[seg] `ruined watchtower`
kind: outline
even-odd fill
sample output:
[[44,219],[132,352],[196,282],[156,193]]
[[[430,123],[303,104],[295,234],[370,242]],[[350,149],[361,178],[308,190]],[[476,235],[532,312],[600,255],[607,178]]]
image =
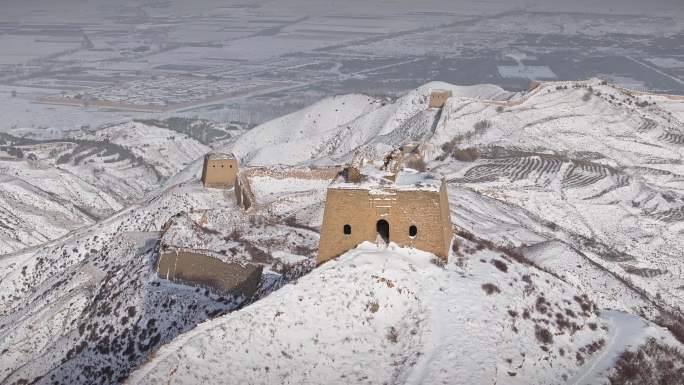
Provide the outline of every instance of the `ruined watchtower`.
[[317,263],[319,264],[334,258],[364,241],[388,243],[392,242],[405,247],[413,247],[433,253],[445,261],[447,260],[452,237],[452,231],[446,185],[443,179],[435,174],[407,169],[394,173],[383,172],[372,166],[366,166],[361,170],[362,178],[358,181],[351,181],[343,176],[331,184],[327,192]]
[[452,96],[452,92],[448,90],[433,90],[430,95],[429,108],[442,108],[446,102],[447,99]]
[[217,153],[209,153],[205,155],[202,173],[202,181],[205,187],[226,188],[234,187],[238,171],[238,164],[237,160],[233,154]]

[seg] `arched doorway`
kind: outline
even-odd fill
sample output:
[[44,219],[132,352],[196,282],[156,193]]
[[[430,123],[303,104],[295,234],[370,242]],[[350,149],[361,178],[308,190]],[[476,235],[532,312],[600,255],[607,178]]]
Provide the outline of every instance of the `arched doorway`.
[[389,228],[390,230],[389,224],[386,220],[382,219],[379,219],[376,224],[376,228],[378,235],[382,240],[386,244],[388,244],[390,239],[389,234]]

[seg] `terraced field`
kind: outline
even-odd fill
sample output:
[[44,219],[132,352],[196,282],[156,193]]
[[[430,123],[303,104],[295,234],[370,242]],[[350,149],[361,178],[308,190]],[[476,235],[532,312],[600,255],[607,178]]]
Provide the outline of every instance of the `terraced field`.
[[678,145],[684,145],[684,134],[669,132],[666,131],[657,138],[660,140],[662,140],[666,142]]
[[480,183],[507,180],[511,182],[526,180],[542,187],[547,187],[560,176],[562,190],[577,189],[589,187],[603,180],[610,180],[611,190],[629,185],[630,177],[619,171],[607,166],[583,160],[568,159],[560,156],[544,154],[536,155],[516,156],[494,159],[485,159],[467,170],[462,177],[450,179],[451,182],[474,183]]

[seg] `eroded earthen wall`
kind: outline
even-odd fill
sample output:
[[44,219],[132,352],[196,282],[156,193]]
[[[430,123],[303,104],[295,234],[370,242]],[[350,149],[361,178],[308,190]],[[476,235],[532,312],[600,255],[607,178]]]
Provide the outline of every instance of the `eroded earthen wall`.
[[197,252],[170,250],[161,253],[157,262],[157,273],[159,277],[175,282],[208,288],[216,292],[223,294],[243,295],[250,298],[257,290],[262,271],[262,266],[253,264],[228,263],[212,257]]
[[238,170],[238,164],[236,159],[209,159],[205,158],[202,175],[202,181],[206,187],[228,188],[234,186]]
[[447,91],[433,91],[430,96],[429,107],[432,108],[442,108],[446,102],[446,101],[451,95],[451,93]]
[[[376,242],[377,234],[376,223],[383,218],[389,223],[389,240],[401,246],[413,247],[433,253],[444,260],[448,258],[452,231],[446,189],[443,184],[439,192],[414,190],[372,194],[367,189],[328,189],[322,226],[318,260],[319,264],[336,257],[364,241]],[[414,238],[409,235],[409,227],[415,225],[417,232]],[[351,226],[351,234],[344,234],[345,225]]]

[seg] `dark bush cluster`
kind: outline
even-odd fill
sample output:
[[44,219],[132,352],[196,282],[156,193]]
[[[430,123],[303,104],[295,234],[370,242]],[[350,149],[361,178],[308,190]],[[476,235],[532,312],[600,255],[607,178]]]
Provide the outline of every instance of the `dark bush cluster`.
[[501,292],[501,290],[495,284],[489,283],[487,283],[482,285],[482,289],[484,290],[487,295],[497,294]]
[[476,148],[472,147],[468,147],[463,149],[457,148],[451,152],[451,156],[455,159],[459,161],[468,162],[472,162],[478,159],[481,155],[480,151]]
[[553,342],[553,336],[551,332],[547,329],[544,327],[537,325],[535,325],[535,336],[537,340],[541,343],[546,345],[554,343]]
[[500,260],[496,259],[492,259],[491,262],[496,268],[505,273],[508,271],[508,267],[507,264]]
[[682,384],[684,377],[684,352],[671,346],[660,343],[655,338],[650,338],[645,344],[641,346],[635,351],[625,351],[618,359],[616,364],[609,377],[609,384],[614,385],[671,385]]

